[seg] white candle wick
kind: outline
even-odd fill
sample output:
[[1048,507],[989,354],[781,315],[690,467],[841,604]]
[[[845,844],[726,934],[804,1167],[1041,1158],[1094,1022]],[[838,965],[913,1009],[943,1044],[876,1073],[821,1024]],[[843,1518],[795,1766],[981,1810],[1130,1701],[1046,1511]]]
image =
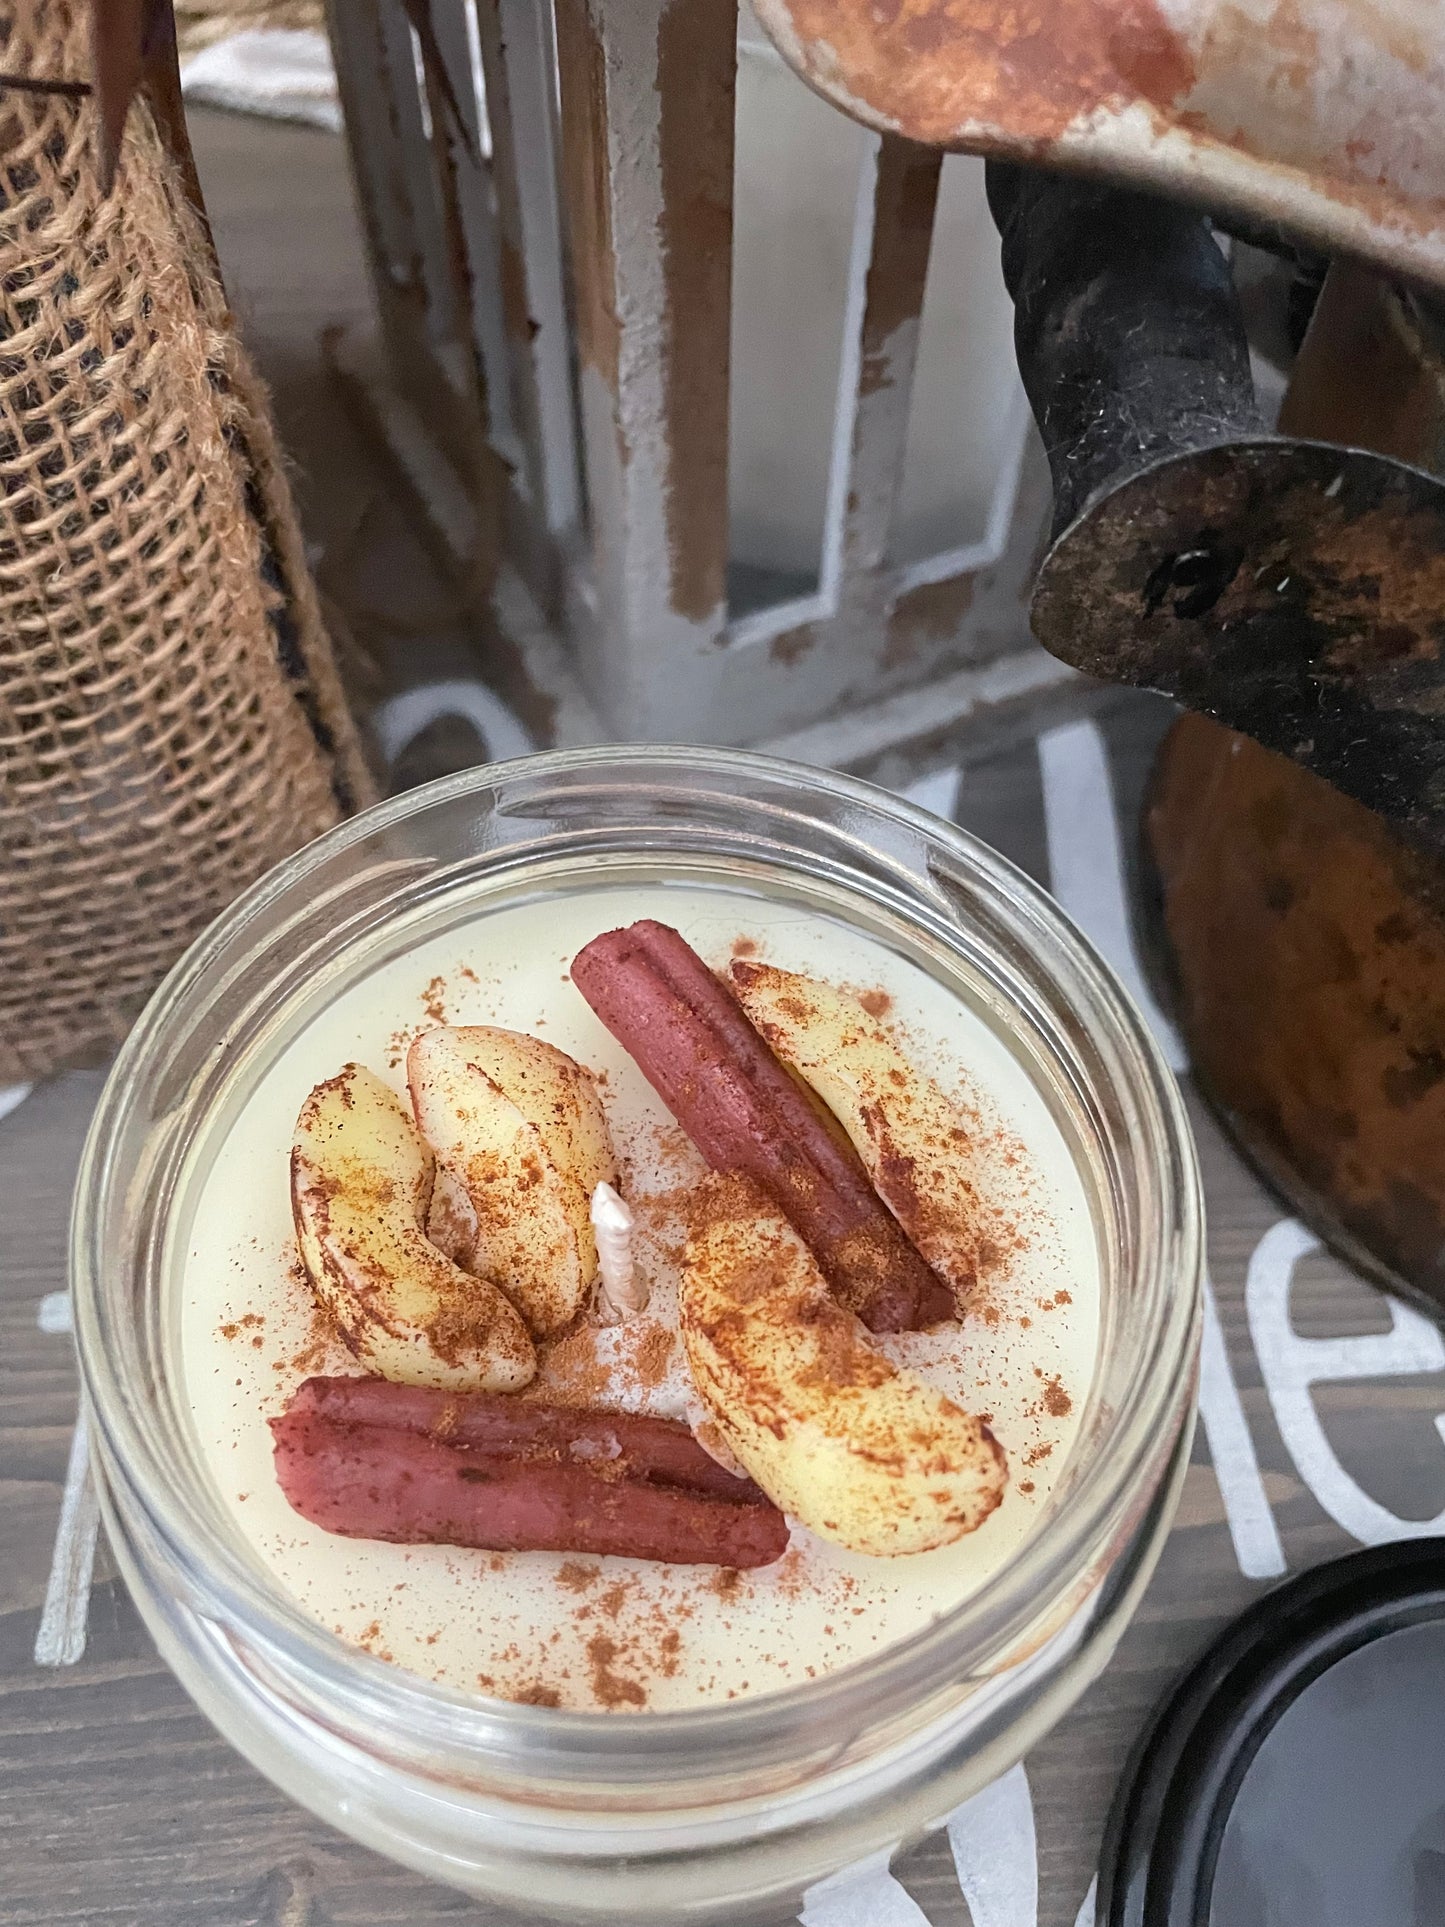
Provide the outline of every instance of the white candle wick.
[[604,1323],[619,1323],[646,1310],[649,1295],[647,1283],[635,1264],[632,1251],[633,1212],[615,1188],[603,1181],[597,1185],[591,1197],[590,1215],[596,1241],[599,1264],[598,1312]]

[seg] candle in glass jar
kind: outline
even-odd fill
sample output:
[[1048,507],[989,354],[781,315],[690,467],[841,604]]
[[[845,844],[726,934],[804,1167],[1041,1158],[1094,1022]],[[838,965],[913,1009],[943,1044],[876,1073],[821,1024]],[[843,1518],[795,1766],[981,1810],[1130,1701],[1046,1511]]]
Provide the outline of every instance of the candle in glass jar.
[[[182,1365],[196,1438],[216,1487],[257,1558],[315,1618],[342,1638],[426,1677],[490,1696],[579,1710],[649,1711],[693,1707],[803,1684],[891,1645],[976,1594],[1048,1514],[1069,1459],[1095,1367],[1101,1266],[1086,1190],[1067,1139],[1001,1023],[855,924],[765,895],[658,881],[561,893],[487,909],[350,980],[278,1054],[207,1142],[177,1276]],[[977,1531],[934,1551],[884,1559],[852,1553],[795,1525],[783,1559],[752,1571],[535,1552],[501,1553],[341,1539],[309,1525],[289,1508],[275,1479],[267,1423],[307,1375],[360,1369],[317,1313],[293,1237],[286,1169],[293,1125],[308,1091],[349,1061],[364,1063],[404,1095],[406,1049],[416,1033],[438,1023],[496,1025],[533,1034],[569,1053],[597,1077],[634,1220],[632,1256],[647,1285],[646,1311],[611,1324],[591,1314],[542,1346],[533,1396],[684,1418],[710,1439],[677,1333],[677,1286],[685,1229],[678,1199],[706,1167],[684,1133],[569,980],[569,961],[597,933],[649,916],[674,926],[715,970],[745,956],[846,988],[958,1102],[967,1120],[970,1158],[996,1234],[961,1322],[872,1340],[987,1420],[1008,1456],[1004,1503]]]

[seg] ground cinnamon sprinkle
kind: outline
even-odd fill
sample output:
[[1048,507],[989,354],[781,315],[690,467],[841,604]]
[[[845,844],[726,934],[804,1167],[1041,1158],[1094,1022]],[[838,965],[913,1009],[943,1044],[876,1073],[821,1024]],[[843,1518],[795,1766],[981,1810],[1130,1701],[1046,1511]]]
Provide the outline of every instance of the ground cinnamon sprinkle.
[[739,936],[734,941],[731,947],[731,956],[736,959],[752,957],[758,953],[759,945],[755,939],[745,936]]
[[443,1025],[448,1022],[446,1002],[446,982],[444,977],[439,975],[432,978],[422,994],[422,1004],[426,1014],[433,1024]]
[[893,1007],[893,999],[888,993],[880,988],[870,988],[859,993],[858,1001],[865,1012],[875,1019],[884,1017]]
[[313,1309],[310,1332],[306,1343],[286,1360],[276,1362],[276,1368],[307,1375],[320,1372],[326,1365],[336,1363],[335,1354],[340,1342],[336,1331],[317,1307]]
[[611,1369],[598,1355],[596,1329],[580,1323],[538,1346],[538,1374],[522,1397],[572,1405],[591,1405],[599,1403],[609,1388]]
[[517,1703],[542,1707],[557,1708],[561,1706],[561,1695],[556,1689],[537,1682],[523,1687],[511,1696]]
[[435,1022],[444,1020],[433,1016],[433,1023],[419,1023],[399,1028],[391,1034],[387,1044],[387,1064],[389,1069],[396,1071],[405,1065],[411,1045],[431,1028]]
[[685,1255],[685,1241],[680,1213],[686,1202],[688,1186],[682,1185],[652,1198],[623,1190],[634,1212],[634,1241],[640,1252],[654,1251],[673,1266],[681,1266]]
[[645,1390],[654,1389],[661,1384],[667,1375],[676,1342],[674,1333],[660,1323],[648,1321],[645,1328],[639,1320],[639,1335],[632,1352],[631,1364],[641,1386]]
[[620,1655],[617,1641],[599,1631],[588,1641],[586,1650],[592,1670],[592,1688],[598,1703],[609,1710],[623,1705],[644,1706],[648,1697],[640,1680],[626,1677],[614,1670],[614,1663]]
[[221,1335],[229,1341],[234,1339],[242,1332],[250,1333],[263,1330],[265,1325],[265,1317],[255,1313],[246,1313],[232,1322],[222,1324],[219,1328]]
[[596,1601],[597,1610],[603,1617],[616,1621],[628,1599],[632,1588],[626,1580],[614,1582]]
[[567,1559],[557,1573],[557,1584],[574,1593],[583,1593],[597,1581],[601,1573],[600,1566]]
[[791,1547],[771,1569],[778,1591],[784,1598],[797,1596],[801,1590],[811,1583],[804,1555],[795,1547]]

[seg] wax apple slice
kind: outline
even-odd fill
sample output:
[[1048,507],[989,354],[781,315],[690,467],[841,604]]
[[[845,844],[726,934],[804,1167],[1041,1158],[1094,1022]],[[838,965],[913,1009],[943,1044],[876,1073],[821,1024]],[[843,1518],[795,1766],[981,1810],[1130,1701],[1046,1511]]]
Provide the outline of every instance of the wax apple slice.
[[519,1307],[532,1331],[541,1337],[569,1323],[581,1307],[597,1276],[597,1251],[590,1219],[590,1196],[598,1183],[616,1181],[616,1166],[604,1115],[591,1077],[565,1053],[535,1037],[492,1027],[439,1027],[419,1035],[408,1053],[407,1073],[417,1122],[441,1163],[467,1193],[477,1221],[469,1267],[502,1287]]
[[808,1247],[760,1189],[743,1179],[713,1177],[701,1188],[680,1291],[680,1326],[697,1389],[738,1460],[778,1505],[817,1533],[856,1552],[886,1557],[933,1549],[975,1530],[999,1504],[1008,1478],[1004,1453],[985,1425],[912,1372],[895,1366],[874,1346],[858,1320],[837,1303]]
[[875,1187],[914,1245],[964,1301],[978,1274],[980,1241],[989,1217],[970,1175],[972,1139],[967,1121],[936,1081],[905,1055],[889,1031],[866,1011],[856,995],[818,980],[741,958],[731,964],[730,977],[743,1008],[780,1059],[816,1092],[847,1132]]
[[311,1092],[297,1120],[291,1155],[291,1199],[299,1247],[317,1300],[361,1362],[386,1378],[426,1386],[515,1392],[532,1379],[537,1365],[532,1340],[514,1305],[495,1286],[460,1269],[428,1240],[425,1230],[436,1164],[402,1102],[376,1075],[353,1063]]
[[670,927],[648,920],[596,937],[573,959],[572,981],[613,1035],[627,1050],[715,1170],[745,1173],[771,1196],[812,1248],[839,1300],[878,1332],[937,1323],[955,1312],[952,1295],[911,1245],[880,1201],[847,1135],[778,1061],[731,992]]
[[[338,1394],[339,1381],[312,1381],[272,1423],[277,1477],[291,1506],[307,1520],[339,1535],[404,1543],[440,1543],[498,1551],[547,1551],[741,1567],[765,1565],[779,1557],[789,1541],[786,1519],[757,1489],[714,1466],[679,1425],[675,1440],[660,1437],[663,1421],[632,1421],[613,1415],[528,1407],[516,1400],[517,1414],[458,1403],[454,1430],[439,1432],[410,1389],[390,1385]],[[584,1448],[626,1440],[616,1458]]]

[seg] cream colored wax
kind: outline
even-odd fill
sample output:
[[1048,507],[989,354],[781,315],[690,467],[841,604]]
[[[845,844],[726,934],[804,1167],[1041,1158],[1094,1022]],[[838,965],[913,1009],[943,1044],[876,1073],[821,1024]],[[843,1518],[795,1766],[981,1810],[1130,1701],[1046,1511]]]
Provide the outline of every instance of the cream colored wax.
[[[342,987],[266,1067],[223,1125],[202,1136],[172,1271],[182,1368],[197,1438],[222,1499],[258,1560],[328,1629],[395,1663],[460,1688],[571,1709],[680,1709],[796,1685],[865,1657],[936,1618],[982,1586],[1039,1523],[1070,1454],[1093,1372],[1099,1324],[1099,1253],[1086,1193],[1065,1137],[1019,1058],[984,1017],[923,969],[844,921],[763,896],[661,882],[581,891],[482,911]],[[542,1382],[567,1400],[698,1417],[675,1327],[679,1224],[667,1196],[703,1168],[682,1133],[567,979],[569,959],[596,933],[649,915],[673,924],[715,966],[741,953],[860,990],[908,1050],[971,1109],[982,1184],[1012,1233],[961,1325],[877,1341],[989,1419],[1010,1459],[1005,1502],[977,1533],[936,1552],[888,1560],[853,1555],[794,1526],[791,1549],[775,1567],[745,1573],[537,1553],[507,1554],[347,1540],[309,1526],[290,1510],[273,1476],[267,1422],[305,1375],[358,1369],[316,1318],[290,1226],[287,1165],[292,1126],[309,1089],[351,1059],[368,1065],[402,1091],[405,1044],[429,1023],[494,1024],[538,1034],[598,1073],[623,1171],[622,1189],[638,1216],[634,1252],[651,1288],[646,1315],[615,1327],[587,1321],[546,1352]]]

